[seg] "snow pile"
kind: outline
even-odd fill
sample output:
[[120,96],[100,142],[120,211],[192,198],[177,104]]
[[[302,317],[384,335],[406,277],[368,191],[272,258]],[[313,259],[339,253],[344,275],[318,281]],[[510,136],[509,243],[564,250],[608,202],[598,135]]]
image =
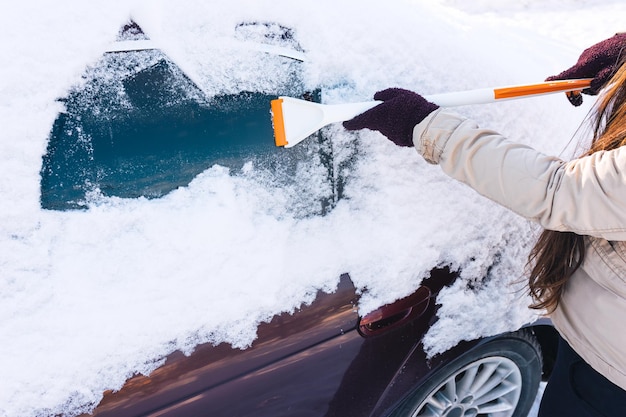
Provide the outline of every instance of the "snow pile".
[[[80,81],[85,67],[96,61],[131,15],[172,60],[209,90],[215,84],[227,85],[235,70],[238,79],[269,80],[276,74],[258,72],[253,64],[228,65],[229,53],[236,45],[233,28],[244,21],[274,21],[294,29],[309,58],[304,70],[305,82],[326,87],[325,102],[369,99],[376,90],[397,85],[426,94],[540,80],[569,66],[590,41],[604,38],[623,28],[610,25],[626,8],[615,2],[572,2],[561,12],[542,2],[525,2],[533,7],[504,6],[498,1],[481,1],[465,13],[465,2],[366,1],[322,2],[257,1],[217,2],[113,1],[85,2],[62,0],[52,6],[41,0],[9,3],[0,17],[2,65],[0,69],[0,238],[0,369],[0,416],[30,416],[84,411],[97,404],[104,389],[118,389],[131,374],[153,370],[164,356],[178,348],[188,353],[200,342],[227,342],[242,348],[253,342],[258,323],[310,301],[318,289],[333,291],[341,273],[349,272],[358,288],[369,288],[359,307],[363,313],[412,292],[432,267],[446,264],[463,270],[463,280],[441,294],[441,319],[424,340],[431,353],[440,352],[462,340],[514,328],[533,318],[513,281],[519,280],[534,227],[449,179],[417,157],[414,150],[397,148],[373,132],[347,133],[337,126],[330,128],[337,151],[358,139],[359,158],[350,175],[345,198],[328,216],[300,218],[290,196],[251,166],[235,177],[221,166],[209,167],[190,184],[158,200],[95,198],[90,209],[83,212],[54,212],[39,209],[39,172],[48,134],[61,105],[55,101]],[[552,153],[562,152],[586,111],[572,108],[557,96],[458,109],[483,124]],[[568,38],[578,24],[594,18],[604,27],[588,24]]]

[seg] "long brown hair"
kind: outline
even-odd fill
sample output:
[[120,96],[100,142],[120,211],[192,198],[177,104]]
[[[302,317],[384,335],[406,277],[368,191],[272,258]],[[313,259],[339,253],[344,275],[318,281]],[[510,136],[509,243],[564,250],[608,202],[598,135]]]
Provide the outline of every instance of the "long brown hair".
[[[547,309],[550,313],[557,307],[566,282],[582,264],[584,260],[585,250],[584,237],[571,232],[563,232],[548,230],[544,230],[530,253],[528,263],[530,271],[529,280],[529,292],[533,300],[532,309]],[[626,144],[626,65],[623,60],[618,70],[614,75],[602,95],[598,100],[591,114],[591,118],[593,130],[593,140],[590,148],[584,155],[589,155],[599,151],[615,149]]]

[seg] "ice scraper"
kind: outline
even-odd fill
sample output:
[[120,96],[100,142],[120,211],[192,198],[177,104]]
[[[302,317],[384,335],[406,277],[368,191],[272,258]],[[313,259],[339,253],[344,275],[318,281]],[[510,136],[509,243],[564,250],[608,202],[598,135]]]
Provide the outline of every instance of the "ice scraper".
[[[271,101],[271,109],[276,146],[292,147],[326,125],[347,120],[379,104],[381,101],[370,101],[364,102],[327,105],[289,97],[281,97]],[[449,107],[473,104],[482,104],[511,99],[535,96],[559,92],[579,91],[590,86],[591,79],[576,79],[545,82],[494,88],[488,88],[423,96],[428,100],[442,107]]]

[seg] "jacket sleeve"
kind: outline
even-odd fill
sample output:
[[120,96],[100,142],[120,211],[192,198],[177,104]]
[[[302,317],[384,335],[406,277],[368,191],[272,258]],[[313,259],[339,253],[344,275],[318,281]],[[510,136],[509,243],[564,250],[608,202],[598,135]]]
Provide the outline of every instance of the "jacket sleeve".
[[550,230],[567,231],[613,240],[626,240],[626,171],[626,147],[600,152],[568,162],[541,153],[528,146],[511,142],[496,132],[481,128],[473,121],[439,109],[431,114],[413,129],[413,138],[416,149],[428,162],[440,165],[446,174],[468,185],[484,196]]

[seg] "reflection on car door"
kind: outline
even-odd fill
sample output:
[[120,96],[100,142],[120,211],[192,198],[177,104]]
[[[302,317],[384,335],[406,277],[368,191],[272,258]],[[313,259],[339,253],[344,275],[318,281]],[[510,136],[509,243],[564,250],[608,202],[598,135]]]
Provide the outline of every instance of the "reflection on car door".
[[138,376],[130,379],[121,391],[107,394],[94,415],[103,416],[169,415],[174,416],[228,415],[237,416],[324,415],[328,404],[337,390],[348,367],[357,353],[363,340],[355,330],[358,320],[355,304],[357,298],[353,284],[347,276],[342,277],[336,292],[329,294],[321,292],[313,303],[292,314],[285,313],[274,317],[272,321],[259,327],[257,340],[246,350],[234,349],[228,344],[199,346],[191,356],[187,357],[178,352],[169,357],[165,365],[148,377]]

